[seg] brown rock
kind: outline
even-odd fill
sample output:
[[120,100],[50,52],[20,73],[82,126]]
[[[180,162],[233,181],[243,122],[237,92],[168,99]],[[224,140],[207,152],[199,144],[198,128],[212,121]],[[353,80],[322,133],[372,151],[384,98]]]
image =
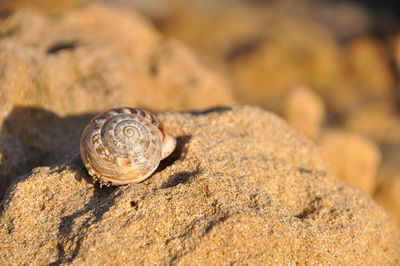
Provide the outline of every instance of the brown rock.
[[377,172],[381,159],[381,154],[377,146],[373,142],[362,136],[357,134],[346,133],[339,131],[328,131],[323,136],[319,144],[329,163],[329,172],[337,176],[341,179],[353,185],[362,189],[372,195],[375,189],[377,181]]
[[329,109],[333,114],[342,116],[354,111],[354,107],[358,106],[367,101],[373,101],[377,99],[390,99],[391,90],[394,84],[388,56],[383,52],[383,45],[369,38],[357,39],[352,42],[342,49],[337,41],[329,30],[318,24],[314,24],[305,19],[301,20],[287,19],[287,21],[277,21],[274,25],[275,31],[268,32],[267,37],[252,48],[234,57],[230,63],[230,69],[237,88],[237,98],[242,101],[277,110],[285,95],[293,87],[306,84],[326,99],[326,103]]
[[[194,50],[204,56],[213,60],[213,62],[226,60],[228,55],[239,46],[251,42],[260,38],[264,34],[260,29],[263,25],[262,21],[266,16],[269,17],[275,13],[266,8],[255,8],[248,4],[244,4],[237,1],[230,1],[228,4],[223,1],[215,2],[211,5],[207,5],[207,1],[176,1],[158,1],[157,6],[160,7],[163,2],[169,4],[157,12],[146,7],[140,7],[145,9],[145,13],[150,13],[160,30],[168,36],[172,36],[181,40]],[[133,5],[138,6],[138,4]]]
[[374,196],[374,198],[379,205],[383,207],[386,212],[397,224],[400,228],[400,172],[397,168],[397,170],[390,174],[386,173],[381,173],[385,175]]
[[354,93],[359,95],[356,97],[367,100],[387,98],[394,84],[393,78],[389,63],[389,58],[385,51],[383,44],[371,38],[365,37],[360,38],[357,38],[351,42],[347,46],[345,50],[345,56],[347,63],[348,73],[347,71],[348,78],[352,80]]
[[[237,98],[240,102],[253,104],[277,111],[285,95],[292,87],[307,84],[324,98],[329,109],[335,117],[340,117],[354,111],[354,106],[358,106],[367,101],[390,98],[394,81],[386,46],[383,42],[367,36],[362,36],[363,32],[367,31],[368,17],[361,8],[349,5],[316,5],[312,3],[291,3],[289,9],[297,11],[288,12],[286,4],[265,4],[249,2],[233,1],[228,4],[223,1],[216,3],[206,4],[210,1],[198,1],[175,1],[170,5],[163,5],[164,1],[159,1],[155,4],[141,7],[153,16],[161,31],[168,35],[173,36],[183,41],[224,72],[232,82]],[[347,31],[348,35],[343,43],[342,34]],[[149,6],[161,7],[153,11]],[[340,12],[341,18],[336,17]],[[340,30],[333,30],[339,26]]]
[[[33,110],[34,114],[26,110],[21,111],[17,106],[38,106],[53,112],[62,117],[85,113],[93,113],[114,107],[129,106],[141,107],[153,110],[168,110],[198,109],[220,105],[233,104],[233,98],[224,81],[205,69],[187,49],[176,41],[163,39],[142,17],[135,13],[98,5],[87,5],[58,17],[51,17],[32,11],[24,11],[16,12],[0,24],[0,69],[0,126],[7,116],[7,125],[1,127],[0,146],[3,159],[0,168],[0,199],[12,179],[30,170],[39,163],[54,163],[67,153],[61,152],[55,156],[48,150],[68,151],[67,141],[60,141],[61,148],[55,148],[45,144],[51,134],[57,138],[60,128],[53,124],[54,119],[46,114],[42,117]],[[83,120],[81,120],[72,135],[80,134]],[[51,132],[42,132],[42,127]]]
[[324,90],[324,94],[333,94],[341,70],[338,58],[340,58],[340,50],[331,32],[323,26],[308,20],[286,17],[282,19],[276,18],[273,22],[274,27],[268,27],[270,29],[264,38],[250,48],[236,54],[231,60],[229,67],[237,88],[238,100],[277,110],[284,97],[291,88],[305,84],[318,91]]
[[1,63],[4,74],[1,78],[2,90],[9,94],[5,101],[10,105],[38,105],[62,115],[96,111],[112,107],[125,105],[132,106],[140,106],[155,110],[178,109],[199,109],[213,106],[234,103],[229,90],[221,79],[204,69],[187,49],[175,41],[163,39],[144,19],[135,13],[97,5],[91,5],[69,12],[58,18],[47,17],[32,11],[18,12],[5,21],[0,29],[4,36],[0,42],[1,54]]
[[0,133],[0,140],[1,148],[0,152],[3,156],[0,162],[0,177],[1,181],[0,192],[0,198],[2,198],[10,183],[19,175],[25,174],[35,167],[54,164],[63,160],[67,154],[78,151],[79,139],[84,127],[93,116],[95,114],[90,114],[77,116],[73,115],[64,117],[61,117],[51,112],[39,108],[27,107],[15,107],[3,122]]
[[53,15],[57,15],[61,14],[86,2],[89,0],[66,0],[62,1],[42,0],[3,0],[0,4],[0,12],[3,14],[7,14],[15,11],[21,9],[37,9],[48,14]]
[[388,101],[380,101],[366,105],[347,115],[344,126],[347,130],[356,132],[367,136],[380,144],[393,145],[400,145],[400,113],[396,109],[394,105]]
[[400,35],[397,36],[397,37],[393,39],[392,44],[392,45],[394,52],[394,56],[396,67],[397,72],[400,73]]
[[227,263],[258,264],[322,263],[327,264],[400,264],[400,234],[395,225],[367,194],[318,169],[324,168],[317,147],[276,116],[256,108],[245,107],[191,113],[167,113],[160,115],[172,134],[178,137],[178,147],[171,157],[163,161],[156,173],[143,183],[118,187],[101,187],[91,183],[77,154],[72,157],[72,161],[52,167],[35,168],[30,175],[22,176],[9,192],[3,206],[0,221],[0,257],[2,264],[46,264],[50,263],[87,264],[223,264]]
[[378,185],[375,193],[374,198],[385,210],[392,219],[397,222],[400,228],[400,145],[389,144],[389,145],[382,145],[383,155],[384,159],[378,173]]
[[314,140],[317,140],[319,137],[321,129],[321,125],[325,117],[325,108],[323,100],[320,96],[309,89],[305,87],[297,87],[290,91],[286,97],[283,103],[283,116],[288,122],[291,125],[305,134],[305,135]]
[[366,105],[352,113],[349,114],[345,121],[344,125],[347,129],[367,136],[379,144],[380,149],[382,152],[382,165],[378,171],[378,183],[377,190],[374,197],[381,206],[386,210],[390,217],[400,225],[400,218],[399,214],[400,206],[399,186],[400,170],[400,116],[393,103],[386,101],[379,102]]

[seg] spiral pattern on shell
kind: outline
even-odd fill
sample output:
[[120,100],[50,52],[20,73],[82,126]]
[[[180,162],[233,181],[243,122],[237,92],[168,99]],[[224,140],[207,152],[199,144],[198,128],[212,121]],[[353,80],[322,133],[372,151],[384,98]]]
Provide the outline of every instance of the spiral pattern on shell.
[[86,126],[81,136],[80,149],[81,157],[90,175],[96,180],[104,184],[120,185],[135,182],[140,182],[146,179],[155,171],[161,160],[169,155],[174,150],[176,143],[175,139],[166,133],[165,128],[159,119],[148,111],[132,108],[116,108],[98,115]]

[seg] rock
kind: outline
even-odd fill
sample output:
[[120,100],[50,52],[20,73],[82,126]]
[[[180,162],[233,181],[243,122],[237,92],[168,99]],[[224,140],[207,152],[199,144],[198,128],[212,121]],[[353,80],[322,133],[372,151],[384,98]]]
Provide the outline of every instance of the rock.
[[290,127],[281,118],[257,108],[236,106],[192,113],[163,113],[160,118],[178,140],[178,147],[171,156],[162,162],[155,174],[142,183],[118,187],[102,187],[92,183],[76,152],[64,163],[50,167],[37,167],[30,175],[21,176],[9,191],[3,205],[0,221],[0,256],[2,264],[62,264],[224,264],[229,263],[252,264],[377,264],[400,264],[400,233],[396,226],[367,194],[323,171],[324,163],[315,145]]
[[9,114],[3,123],[0,132],[0,141],[1,147],[0,154],[4,154],[1,161],[0,174],[1,181],[0,192],[0,198],[2,199],[6,190],[10,184],[17,176],[25,174],[35,167],[40,166],[51,165],[63,161],[66,155],[76,151],[79,144],[79,139],[84,127],[95,114],[75,115],[61,117],[51,112],[39,108],[29,107],[15,107]]
[[392,41],[392,45],[394,52],[394,57],[396,68],[397,73],[400,73],[400,35],[397,35]]
[[353,81],[353,90],[357,97],[366,100],[363,102],[373,99],[390,99],[391,90],[394,86],[393,74],[390,68],[390,59],[384,46],[383,43],[368,37],[358,37],[348,44],[344,51],[347,63],[348,75]]
[[382,164],[378,171],[378,179],[377,190],[373,197],[384,208],[392,219],[400,226],[400,209],[399,192],[400,166],[400,115],[394,104],[387,101],[383,101],[367,105],[350,114],[345,121],[344,125],[346,129],[367,136],[379,145],[382,155]]
[[223,80],[205,69],[187,49],[176,41],[162,38],[145,19],[132,11],[126,11],[93,4],[71,11],[60,17],[48,17],[32,11],[17,12],[5,21],[0,28],[3,37],[0,42],[1,54],[0,63],[4,73],[1,77],[1,84],[8,105],[39,105],[60,115],[68,115],[86,112],[95,112],[117,106],[139,106],[154,110],[167,110],[198,109],[234,103],[230,91]]
[[375,141],[375,142],[386,145],[400,145],[400,114],[396,109],[395,104],[388,101],[380,101],[366,105],[349,114],[344,121],[344,126],[347,130],[359,133],[367,136]]
[[85,3],[90,0],[71,0],[59,1],[55,2],[51,0],[37,0],[33,1],[29,0],[3,0],[0,4],[0,12],[3,14],[8,14],[20,9],[37,9],[48,14],[53,15],[59,15],[67,11]]
[[287,120],[290,125],[304,133],[307,136],[313,140],[317,140],[319,137],[321,129],[321,125],[324,120],[325,116],[325,106],[322,98],[311,90],[305,87],[297,87],[290,91],[283,101],[283,117]]
[[245,4],[235,1],[225,1],[213,2],[211,6],[205,1],[189,1],[160,1],[152,6],[163,7],[158,10],[149,10],[149,8],[141,6],[135,3],[134,6],[139,8],[151,16],[162,33],[168,36],[172,36],[181,40],[195,51],[206,57],[213,63],[220,62],[228,59],[230,53],[238,47],[258,39],[265,34],[260,29],[263,25],[264,16],[276,13],[269,11],[265,12],[268,8],[255,8],[247,3]]
[[377,146],[371,141],[361,135],[357,134],[346,133],[339,131],[329,131],[324,133],[320,142],[319,145],[326,156],[327,160],[329,163],[329,172],[335,175],[341,179],[353,185],[362,189],[372,195],[375,189],[377,181],[377,172],[381,159],[381,154]]
[[298,19],[285,17],[285,19],[276,18],[273,22],[274,27],[270,27],[265,37],[248,48],[234,54],[229,63],[229,69],[236,86],[237,97],[240,101],[258,105],[273,110],[278,110],[285,96],[291,88],[306,84],[320,93],[337,95],[333,92],[343,85],[338,84],[341,68],[339,60],[341,51],[332,34],[327,28],[306,19]]
[[[176,41],[162,38],[146,20],[134,12],[115,9],[97,4],[93,4],[72,10],[61,16],[51,17],[30,10],[16,12],[0,23],[0,69],[0,124],[1,128],[0,149],[2,159],[0,170],[0,199],[13,178],[30,170],[39,164],[33,162],[54,163],[65,155],[67,141],[60,141],[62,148],[54,148],[61,153],[56,154],[48,151],[55,147],[46,146],[47,136],[59,134],[60,127],[54,124],[54,119],[44,112],[43,117],[34,110],[21,112],[18,106],[37,106],[56,113],[58,117],[72,117],[77,114],[94,113],[114,107],[129,106],[146,108],[152,110],[172,110],[197,109],[232,104],[234,100],[225,82],[210,71],[206,70],[186,48]],[[85,121],[81,120],[73,133],[75,137],[80,131]],[[1,126],[7,117],[8,125]],[[52,132],[41,132],[43,127]],[[20,122],[28,123],[29,128]],[[23,131],[16,132],[22,127]]]
[[329,111],[335,116],[344,116],[354,111],[355,106],[360,106],[364,103],[374,101],[378,99],[390,100],[393,93],[392,89],[394,84],[388,56],[383,51],[382,44],[367,38],[355,40],[342,49],[339,43],[329,31],[320,25],[315,25],[306,20],[290,21],[278,23],[273,28],[277,31],[272,31],[266,38],[250,49],[236,55],[229,64],[232,76],[237,88],[238,100],[277,110],[285,95],[291,88],[304,84],[308,85],[325,99]]
[[277,111],[285,93],[294,86],[306,84],[323,96],[328,107],[334,116],[342,116],[353,111],[355,106],[377,99],[390,99],[395,85],[395,76],[393,72],[393,60],[387,52],[391,50],[387,43],[370,34],[371,30],[376,30],[378,23],[372,23],[370,16],[363,7],[351,4],[340,4],[291,1],[290,5],[277,1],[273,3],[262,1],[255,2],[231,1],[174,1],[152,0],[143,4],[139,1],[128,1],[133,5],[152,17],[159,29],[168,36],[174,36],[187,44],[195,51],[222,70],[232,82],[235,93],[240,102],[254,104]]
[[385,175],[374,196],[375,201],[381,206],[383,207],[386,212],[397,224],[400,228],[400,196],[399,198],[400,192],[400,175],[398,169],[388,176],[388,173],[384,173]]
[[400,228],[400,160],[400,145],[389,144],[391,145],[383,145],[383,155],[384,159],[378,173],[378,185],[375,193],[374,198],[379,205],[381,205],[392,219],[397,222],[397,223]]

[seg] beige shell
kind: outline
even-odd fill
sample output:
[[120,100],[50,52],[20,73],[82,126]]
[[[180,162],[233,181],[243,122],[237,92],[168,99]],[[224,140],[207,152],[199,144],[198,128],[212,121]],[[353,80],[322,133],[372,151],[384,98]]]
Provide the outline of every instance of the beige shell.
[[85,128],[82,134],[80,142],[80,152],[82,160],[89,173],[94,179],[102,184],[113,185],[120,185],[141,182],[150,176],[156,169],[160,161],[172,153],[176,145],[176,139],[166,133],[165,128],[161,121],[148,111],[131,108],[116,108],[100,114],[93,119]]

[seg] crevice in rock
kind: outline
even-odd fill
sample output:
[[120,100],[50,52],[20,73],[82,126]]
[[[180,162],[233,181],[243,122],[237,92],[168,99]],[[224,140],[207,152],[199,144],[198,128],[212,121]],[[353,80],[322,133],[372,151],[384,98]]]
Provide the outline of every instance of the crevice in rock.
[[241,56],[245,56],[255,51],[263,42],[267,38],[263,37],[260,37],[255,39],[247,41],[234,47],[226,56],[227,61],[232,61]]
[[313,171],[314,170],[302,167],[298,167],[297,170],[302,174],[311,174]]
[[159,63],[156,57],[151,57],[149,61],[148,69],[150,74],[155,77],[159,74]]
[[221,106],[219,107],[211,108],[206,110],[200,111],[190,111],[189,113],[194,116],[198,116],[205,115],[212,113],[223,113],[229,111],[233,110],[232,109],[231,107]]
[[215,226],[222,222],[226,221],[230,216],[226,214],[224,214],[218,218],[217,219],[210,222],[206,228],[202,236],[204,236],[208,234],[214,227]]
[[47,54],[56,54],[60,52],[60,51],[67,50],[72,50],[76,48],[77,46],[77,42],[75,41],[71,41],[69,42],[62,42],[56,43],[50,46],[47,50]]
[[0,11],[0,19],[7,19],[12,13],[12,11],[8,10],[3,10],[5,9],[1,10]]
[[320,211],[323,207],[322,201],[322,197],[318,197],[318,196],[314,198],[306,208],[302,210],[299,214],[293,216],[301,220],[305,219],[314,214],[315,214]]
[[137,202],[133,200],[129,202],[131,203],[130,204],[131,208],[136,209],[138,208]]

